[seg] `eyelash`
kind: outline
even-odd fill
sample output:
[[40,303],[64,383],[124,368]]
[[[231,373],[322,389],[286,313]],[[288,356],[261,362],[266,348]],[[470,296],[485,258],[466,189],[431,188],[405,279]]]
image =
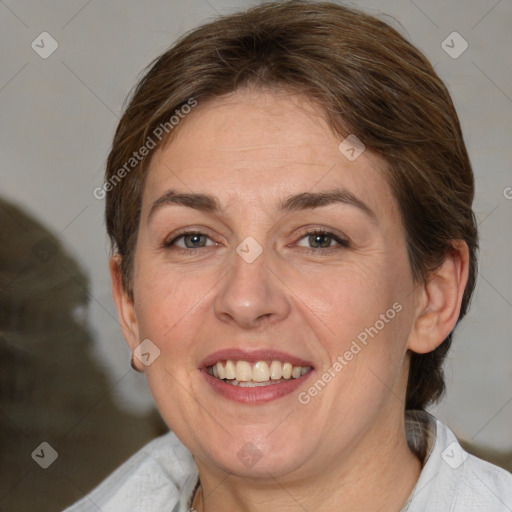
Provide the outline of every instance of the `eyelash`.
[[[310,248],[302,247],[302,250],[308,254],[314,254],[319,255],[320,252],[327,253],[351,247],[349,240],[341,237],[329,231],[320,229],[312,229],[301,234],[299,240],[299,241],[309,236],[320,235],[330,237],[332,241],[336,242],[338,246],[331,246],[324,248]],[[184,237],[197,235],[198,236],[205,236],[211,240],[207,233],[199,231],[187,231],[179,234],[170,241],[163,244],[164,248],[171,250],[177,254],[190,255],[197,254],[198,249],[203,249],[210,246],[205,246],[197,248],[182,248],[175,246],[176,242]]]

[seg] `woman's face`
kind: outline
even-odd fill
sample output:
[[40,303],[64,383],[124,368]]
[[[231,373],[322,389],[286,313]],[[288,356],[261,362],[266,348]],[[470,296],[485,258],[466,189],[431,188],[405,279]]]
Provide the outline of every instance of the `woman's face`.
[[306,477],[355,456],[361,446],[377,448],[397,427],[403,415],[407,371],[406,346],[418,305],[397,206],[384,176],[384,161],[367,150],[355,158],[361,148],[345,144],[330,131],[319,110],[298,95],[242,91],[198,106],[183,122],[171,143],[154,154],[145,186],[135,257],[132,350],[146,338],[161,352],[144,370],[162,417],[204,466],[244,476]]

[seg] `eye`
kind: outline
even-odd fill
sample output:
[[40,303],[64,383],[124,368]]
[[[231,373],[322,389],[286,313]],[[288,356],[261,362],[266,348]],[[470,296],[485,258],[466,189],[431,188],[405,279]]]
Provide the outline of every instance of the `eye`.
[[207,246],[216,245],[206,234],[198,232],[187,232],[179,235],[170,241],[165,244],[165,247],[170,248],[177,248],[177,250],[182,249],[186,251],[191,250],[199,249]]
[[318,230],[307,233],[303,236],[302,236],[297,245],[315,250],[322,249],[339,249],[349,247],[349,243],[348,240],[342,238],[330,232]]

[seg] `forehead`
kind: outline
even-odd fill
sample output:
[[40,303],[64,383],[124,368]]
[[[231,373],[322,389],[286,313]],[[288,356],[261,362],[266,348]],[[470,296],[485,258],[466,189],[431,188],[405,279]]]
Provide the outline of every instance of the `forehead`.
[[384,214],[386,210],[395,210],[395,204],[385,177],[385,161],[366,149],[356,160],[350,161],[338,148],[342,139],[332,132],[321,109],[303,96],[275,92],[241,90],[224,97],[201,103],[184,119],[170,142],[157,150],[150,164],[144,192],[143,209],[147,215],[148,204],[170,188],[186,193],[206,193],[216,195],[221,203],[226,205],[243,202],[245,206],[270,202],[294,193],[323,191],[335,188],[342,188],[365,200],[376,213]]

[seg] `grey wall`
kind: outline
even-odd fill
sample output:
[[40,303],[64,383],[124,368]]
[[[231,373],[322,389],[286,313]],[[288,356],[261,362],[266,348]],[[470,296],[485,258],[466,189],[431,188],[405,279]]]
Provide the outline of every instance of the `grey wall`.
[[[54,232],[71,255],[76,258],[90,278],[90,302],[86,320],[93,333],[96,357],[108,372],[112,397],[127,410],[143,415],[152,404],[143,379],[129,369],[129,353],[122,339],[111,299],[107,265],[108,247],[103,224],[103,201],[93,197],[93,189],[101,184],[104,163],[124,99],[143,67],[186,31],[219,14],[259,3],[240,0],[155,0],[147,2],[86,0],[34,2],[22,0],[0,1],[0,24],[2,63],[0,70],[1,148],[1,197],[14,202]],[[510,267],[512,206],[512,68],[509,49],[512,45],[512,0],[414,0],[362,0],[352,3],[375,13],[385,12],[398,20],[389,20],[426,54],[448,86],[458,109],[477,180],[475,210],[480,223],[481,239],[480,274],[471,314],[460,324],[447,365],[448,394],[435,413],[462,436],[482,444],[512,450],[512,272]],[[455,30],[470,45],[462,55],[453,58],[464,42],[449,37],[452,57],[442,47],[442,42]],[[46,30],[59,43],[56,51],[44,60],[31,46],[33,40],[43,55],[51,49],[51,40],[37,36]]]

